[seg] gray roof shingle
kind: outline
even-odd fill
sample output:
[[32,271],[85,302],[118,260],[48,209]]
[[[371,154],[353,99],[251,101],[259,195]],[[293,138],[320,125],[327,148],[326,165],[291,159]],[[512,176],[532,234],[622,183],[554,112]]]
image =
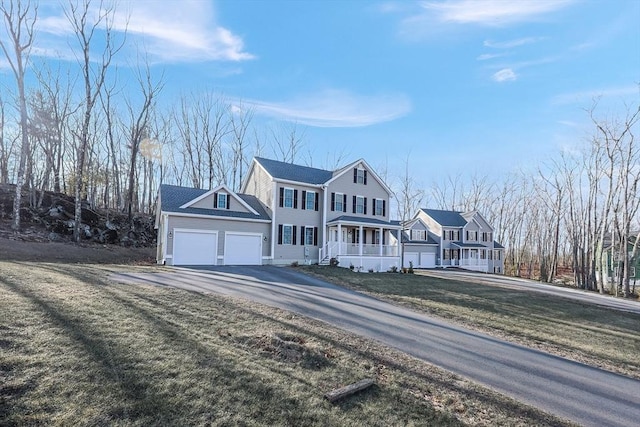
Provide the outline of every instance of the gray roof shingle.
[[428,215],[441,225],[451,227],[463,227],[467,224],[467,220],[463,217],[461,212],[455,211],[451,211],[431,209],[427,209],[423,208],[422,211]]
[[343,215],[338,217],[331,220],[327,221],[327,224],[331,224],[339,222],[347,222],[360,223],[364,225],[374,225],[372,226],[384,225],[393,227],[397,227],[398,225],[393,223],[393,221],[386,221],[373,218],[366,218],[353,216]]
[[333,177],[333,171],[329,171],[306,166],[297,165],[289,163],[268,159],[259,157],[255,157],[256,161],[263,166],[266,171],[275,179],[280,179],[316,185],[325,183]]
[[205,215],[209,215],[219,217],[226,217],[252,219],[270,220],[270,217],[260,201],[255,196],[244,194],[237,194],[240,198],[255,210],[259,214],[256,215],[250,212],[239,212],[232,209],[227,210],[223,209],[207,209],[188,207],[190,208],[179,208],[184,204],[206,193],[210,190],[192,188],[163,184],[160,188],[161,210],[165,212],[187,213]]

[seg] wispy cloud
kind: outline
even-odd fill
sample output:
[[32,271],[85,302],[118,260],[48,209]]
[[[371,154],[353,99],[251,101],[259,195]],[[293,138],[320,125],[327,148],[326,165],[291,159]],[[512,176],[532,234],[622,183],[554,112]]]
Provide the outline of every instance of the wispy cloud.
[[506,41],[500,42],[496,42],[489,40],[485,40],[483,44],[486,47],[500,49],[508,49],[528,44],[532,44],[545,39],[544,37],[525,37],[527,38],[522,38]]
[[483,61],[498,58],[503,57],[507,55],[507,53],[496,53],[492,54],[483,54],[479,55],[476,59],[479,61]]
[[527,21],[544,14],[554,12],[574,3],[574,0],[547,0],[525,1],[483,0],[452,0],[437,3],[429,1],[421,4],[426,11],[433,13],[439,21],[460,24],[503,25]]
[[622,97],[640,95],[640,85],[634,85],[622,86],[587,90],[578,92],[560,94],[552,98],[552,104],[561,104],[582,103],[599,98]]
[[[246,52],[242,38],[217,23],[211,2],[194,0],[157,2],[156,1],[126,1],[118,3],[113,18],[113,29],[120,34],[127,33],[127,45],[144,49],[152,62],[182,62],[227,61],[236,62],[255,58],[252,54]],[[73,32],[61,7],[45,7],[41,11],[38,23],[38,31],[43,35],[39,38],[46,45],[37,53],[65,58],[71,56],[62,52],[69,49],[67,36]],[[89,15],[94,23],[100,11],[96,4]]]
[[497,82],[501,83],[503,82],[514,81],[518,78],[517,77],[516,73],[510,68],[504,68],[493,74],[492,79]]
[[257,114],[316,127],[362,127],[393,120],[408,114],[411,110],[411,103],[407,96],[401,94],[363,95],[354,94],[347,91],[331,89],[311,94],[303,95],[287,101],[275,102],[245,99],[236,101],[244,107],[250,106]]

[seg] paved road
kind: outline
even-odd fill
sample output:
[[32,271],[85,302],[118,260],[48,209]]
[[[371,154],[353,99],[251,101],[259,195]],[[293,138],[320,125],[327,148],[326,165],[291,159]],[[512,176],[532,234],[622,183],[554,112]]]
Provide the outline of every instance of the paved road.
[[363,336],[375,339],[534,406],[586,426],[637,426],[640,421],[640,381],[543,353],[458,327],[443,321],[330,284],[287,268],[262,266],[258,267],[216,267],[209,271],[177,269],[159,273],[128,273],[112,277],[120,282],[153,284],[159,286],[177,287],[193,291],[238,296],[321,320]]
[[578,289],[561,287],[526,279],[495,275],[489,275],[481,273],[455,270],[418,270],[418,274],[448,279],[464,281],[476,283],[485,283],[494,286],[498,286],[511,289],[524,290],[557,296],[574,300],[586,303],[598,305],[612,309],[638,314],[640,314],[640,301],[634,300],[617,298],[588,291]]

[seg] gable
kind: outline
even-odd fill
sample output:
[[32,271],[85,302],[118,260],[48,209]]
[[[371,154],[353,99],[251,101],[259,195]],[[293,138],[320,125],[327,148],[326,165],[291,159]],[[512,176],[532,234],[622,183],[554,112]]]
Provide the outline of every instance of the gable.
[[[232,217],[239,218],[269,220],[269,215],[260,202],[253,196],[231,192],[226,186],[220,186],[212,190],[207,190],[176,186],[168,185],[162,185],[160,189],[161,212],[224,217]],[[227,194],[228,208],[214,208],[214,204],[217,200],[219,194]]]
[[[376,183],[380,187],[386,192],[389,198],[392,194],[392,190],[387,185],[375,172],[364,159],[360,159],[344,167],[333,172],[332,177],[326,184],[330,184],[336,181],[339,181],[343,184],[347,182],[362,185],[368,185]],[[362,170],[363,174],[359,176],[358,170]]]

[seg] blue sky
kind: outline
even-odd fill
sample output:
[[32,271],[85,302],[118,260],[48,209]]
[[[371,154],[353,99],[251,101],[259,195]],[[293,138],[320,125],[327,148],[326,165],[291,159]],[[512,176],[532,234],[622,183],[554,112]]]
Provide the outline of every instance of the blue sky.
[[[415,180],[427,186],[444,175],[496,175],[528,167],[581,143],[591,130],[585,110],[596,96],[602,96],[600,112],[616,114],[624,103],[638,102],[640,95],[640,0],[539,0],[533,1],[469,0],[412,2],[406,1],[143,1],[121,2],[115,29],[122,30],[128,13],[128,36],[123,69],[133,62],[135,48],[145,47],[156,73],[164,72],[166,84],[162,97],[167,102],[186,92],[214,89],[255,112],[255,124],[297,123],[305,136],[305,160],[312,155],[314,166],[324,166],[338,152],[348,161],[363,157],[376,169],[387,165],[390,180],[399,174],[408,155]],[[35,58],[73,59],[68,50],[63,16],[55,3],[43,2],[40,12],[41,25]]]

